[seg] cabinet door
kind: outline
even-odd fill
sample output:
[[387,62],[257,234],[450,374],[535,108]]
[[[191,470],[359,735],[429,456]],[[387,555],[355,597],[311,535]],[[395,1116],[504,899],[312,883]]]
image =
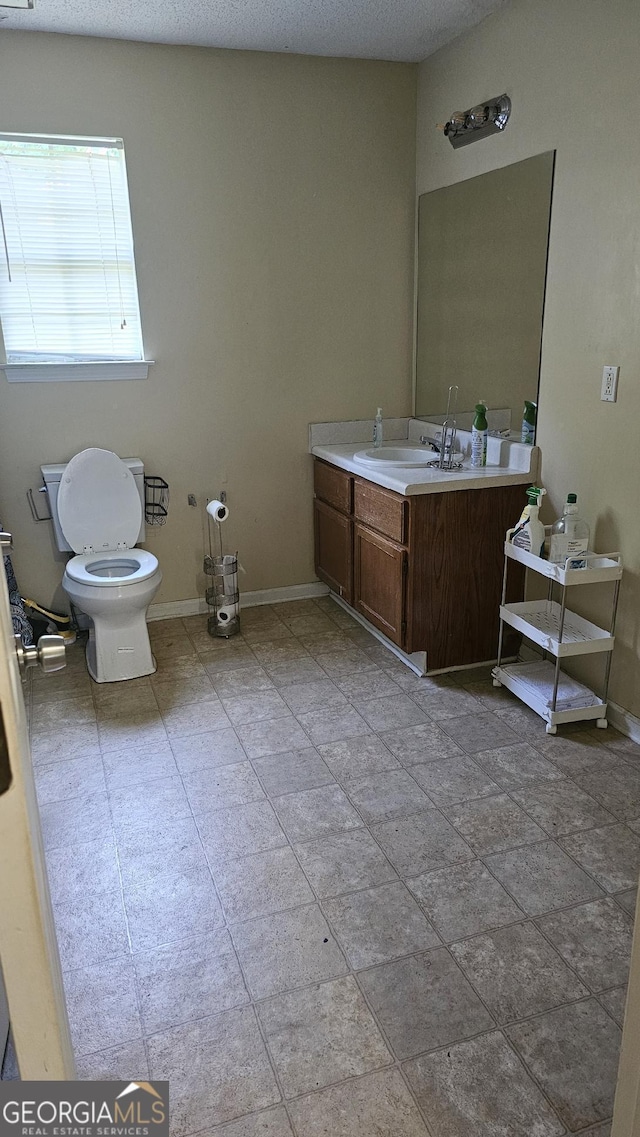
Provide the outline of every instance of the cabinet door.
[[350,604],[353,596],[352,523],[351,519],[315,498],[314,505],[315,556],[315,570],[318,577]]
[[406,630],[405,619],[405,588],[407,553],[402,547],[362,525],[354,523],[354,607],[393,642],[399,646],[403,647]]

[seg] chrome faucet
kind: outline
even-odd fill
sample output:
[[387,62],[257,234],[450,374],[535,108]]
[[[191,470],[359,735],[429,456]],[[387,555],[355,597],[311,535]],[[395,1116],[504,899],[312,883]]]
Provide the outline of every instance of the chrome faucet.
[[430,445],[433,451],[440,454],[441,443],[441,439],[431,437],[425,435],[421,435],[419,439],[420,444],[425,445]]

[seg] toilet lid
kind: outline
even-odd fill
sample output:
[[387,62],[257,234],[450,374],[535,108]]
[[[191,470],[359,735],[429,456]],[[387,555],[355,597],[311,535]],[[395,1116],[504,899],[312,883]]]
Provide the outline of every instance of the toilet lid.
[[142,517],[141,501],[133,474],[114,452],[91,447],[74,456],[62,472],[57,499],[58,515],[63,534],[75,553],[133,548],[138,538]]

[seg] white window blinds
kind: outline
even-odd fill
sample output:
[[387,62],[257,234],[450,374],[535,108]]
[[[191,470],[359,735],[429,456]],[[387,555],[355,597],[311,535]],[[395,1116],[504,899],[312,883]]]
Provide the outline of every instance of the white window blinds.
[[123,143],[120,139],[92,140],[0,135],[0,315],[7,362],[87,362],[111,360],[142,360],[143,352]]

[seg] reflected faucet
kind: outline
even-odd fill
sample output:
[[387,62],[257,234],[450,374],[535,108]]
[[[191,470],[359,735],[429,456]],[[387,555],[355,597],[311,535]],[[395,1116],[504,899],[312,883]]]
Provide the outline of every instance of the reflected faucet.
[[429,445],[440,457],[427,465],[450,471],[460,469],[463,464],[459,461],[455,461],[457,428],[455,415],[458,393],[458,385],[451,385],[448,392],[447,411],[441,431],[437,433],[435,438],[425,435],[420,436],[420,444]]

